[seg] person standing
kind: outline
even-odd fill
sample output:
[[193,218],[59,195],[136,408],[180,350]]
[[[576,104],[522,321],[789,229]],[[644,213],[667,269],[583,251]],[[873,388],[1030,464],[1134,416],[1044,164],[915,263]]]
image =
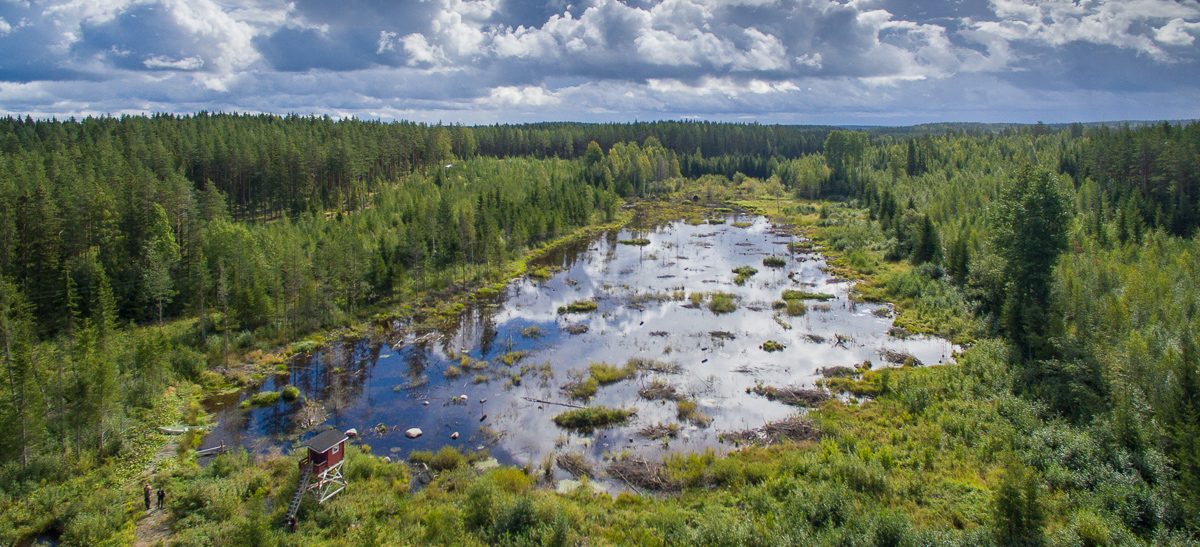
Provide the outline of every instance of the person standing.
[[150,484],[146,484],[143,490],[144,492],[144,498],[145,508],[148,512],[151,508],[151,494],[152,488]]
[[164,508],[165,492],[164,488],[160,487],[157,491],[157,509],[161,510]]

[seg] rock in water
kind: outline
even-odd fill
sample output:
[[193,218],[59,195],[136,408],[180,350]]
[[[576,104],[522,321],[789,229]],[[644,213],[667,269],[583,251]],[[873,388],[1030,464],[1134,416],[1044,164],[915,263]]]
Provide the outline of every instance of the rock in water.
[[422,429],[418,428],[410,428],[405,433],[406,437],[413,439],[417,438],[423,435]]
[[352,438],[357,436],[358,434],[357,430],[354,428],[350,428],[343,433],[348,437]]
[[450,437],[453,440],[457,440],[459,437],[459,433],[457,432],[453,432]]

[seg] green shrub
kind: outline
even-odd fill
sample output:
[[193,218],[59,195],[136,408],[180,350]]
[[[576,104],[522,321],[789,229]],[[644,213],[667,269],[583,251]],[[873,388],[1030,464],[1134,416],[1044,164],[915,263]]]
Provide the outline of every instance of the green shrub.
[[435,453],[431,451],[413,451],[408,458],[410,462],[418,464],[425,464],[431,469],[437,471],[443,471],[456,469],[465,465],[468,459],[455,448],[451,446],[444,446]]
[[296,400],[299,396],[300,392],[298,388],[292,385],[288,385],[283,388],[281,392],[282,399],[286,402],[292,402]]
[[767,267],[774,268],[780,268],[786,266],[786,260],[782,258],[774,256],[768,256],[763,259],[763,265]]

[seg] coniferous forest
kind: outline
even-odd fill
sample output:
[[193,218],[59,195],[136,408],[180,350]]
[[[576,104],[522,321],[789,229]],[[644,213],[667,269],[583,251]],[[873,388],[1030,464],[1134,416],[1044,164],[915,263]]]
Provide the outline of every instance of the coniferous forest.
[[[130,545],[140,540],[141,487],[149,478],[170,488],[164,544],[193,545],[1197,545],[1200,537],[1200,124],[946,125],[849,131],[836,128],[690,122],[452,126],[205,112],[192,116],[160,115],[62,120],[0,119],[0,332],[4,373],[0,393],[0,544],[10,546],[44,534],[66,545]],[[159,426],[200,420],[199,397],[255,382],[246,369],[276,352],[301,352],[379,319],[448,313],[456,299],[524,274],[529,256],[586,231],[625,224],[634,210],[672,211],[685,202],[694,207],[741,208],[808,231],[838,274],[857,281],[856,299],[894,304],[896,328],[950,338],[963,349],[952,365],[879,369],[823,381],[823,389],[855,397],[829,399],[807,414],[819,438],[725,453],[675,454],[662,463],[655,484],[608,495],[560,494],[543,483],[538,463],[478,472],[454,449],[434,455],[433,481],[414,489],[412,469],[351,445],[346,466],[355,486],[332,503],[313,507],[295,534],[284,530],[283,514],[297,482],[295,459],[232,452],[198,466],[191,437],[164,456]]]

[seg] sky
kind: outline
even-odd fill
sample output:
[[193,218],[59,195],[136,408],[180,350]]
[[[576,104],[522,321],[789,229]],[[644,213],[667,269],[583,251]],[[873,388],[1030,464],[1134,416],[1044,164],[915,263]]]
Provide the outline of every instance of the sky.
[[930,122],[1060,122],[1200,118],[1200,4],[1195,0],[663,0],[336,0],[0,0],[0,114],[58,118],[162,112],[186,114],[201,111],[292,113],[390,120],[474,124],[568,121],[596,122],[677,119],[794,124],[903,125]]

